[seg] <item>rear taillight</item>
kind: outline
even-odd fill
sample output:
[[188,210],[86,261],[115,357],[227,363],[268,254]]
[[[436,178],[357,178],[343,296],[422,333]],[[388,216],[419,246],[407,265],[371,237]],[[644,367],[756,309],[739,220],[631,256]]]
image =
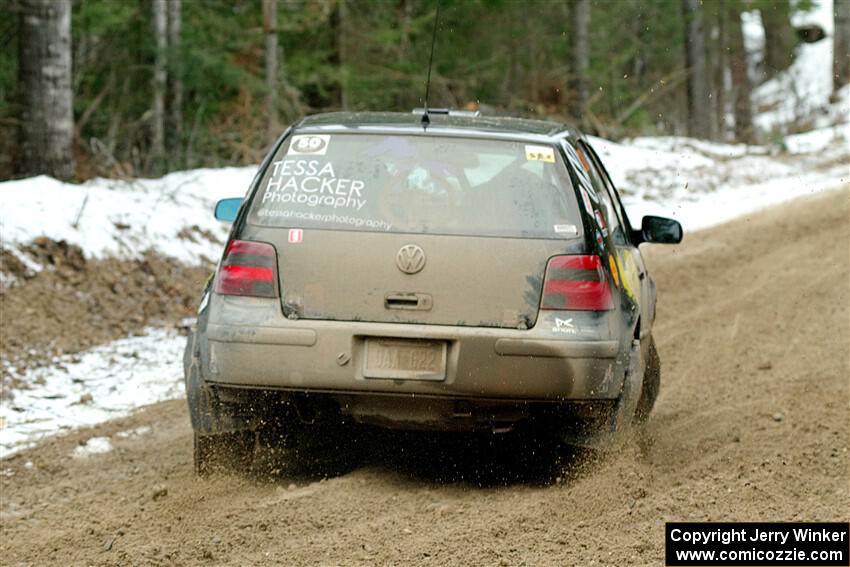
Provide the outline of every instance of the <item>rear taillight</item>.
[[545,276],[541,309],[546,310],[582,310],[599,311],[610,310],[614,307],[609,283],[600,258],[594,255],[583,255],[579,256],[556,256],[551,258],[548,263]]
[[276,266],[276,255],[274,247],[268,243],[234,240],[228,244],[224,258],[221,263],[216,278],[215,292],[224,295],[231,295],[278,298]]

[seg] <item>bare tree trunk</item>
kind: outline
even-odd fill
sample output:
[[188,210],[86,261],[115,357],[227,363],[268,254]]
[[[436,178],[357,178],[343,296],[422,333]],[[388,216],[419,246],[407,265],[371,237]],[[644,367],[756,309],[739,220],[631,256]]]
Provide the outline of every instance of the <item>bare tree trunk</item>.
[[74,123],[72,101],[71,0],[20,0],[19,31],[19,91],[21,98],[21,115],[19,131],[20,153],[16,170],[23,175],[47,174],[60,179],[68,180],[74,176],[74,161],[72,151]]
[[846,84],[850,83],[850,0],[834,0],[834,40],[833,63],[833,90],[837,91]]
[[348,71],[346,66],[348,57],[347,52],[349,9],[347,4],[347,0],[338,0],[337,25],[337,45],[340,79],[340,105],[343,110],[348,110],[348,84],[347,75]]
[[723,0],[713,0],[711,3],[702,3],[706,46],[707,78],[709,85],[710,108],[708,110],[712,139],[723,138],[723,107],[725,103],[723,94],[725,66],[724,47],[722,39],[723,31],[722,10],[724,6]]
[[266,142],[270,144],[276,139],[279,130],[278,109],[278,48],[277,25],[277,0],[263,0],[263,16],[265,40],[265,56],[266,110],[267,127]]
[[729,2],[729,58],[734,94],[735,137],[739,141],[750,143],[754,141],[752,105],[751,101],[752,85],[747,66],[747,55],[744,43],[740,8]]
[[589,55],[588,32],[590,16],[590,9],[589,0],[571,0],[570,5],[570,89],[573,103],[570,109],[570,114],[577,122],[582,123],[588,98],[587,79],[587,71],[589,64]]
[[789,67],[794,59],[794,49],[797,44],[797,36],[791,21],[791,5],[789,0],[770,0],[759,5],[762,22],[765,35],[765,53],[764,64],[768,78]]
[[171,73],[169,74],[171,95],[169,103],[169,144],[170,154],[181,166],[184,162],[183,155],[183,107],[182,58],[180,49],[182,20],[181,12],[182,6],[182,0],[168,0],[168,35],[169,51],[171,55]]
[[688,132],[690,136],[701,138],[712,138],[710,94],[706,62],[705,38],[702,13],[699,0],[682,0],[682,5],[685,27],[685,51],[688,74],[687,88]]
[[153,107],[151,153],[149,158],[152,162],[152,169],[156,174],[163,171],[165,153],[164,145],[165,96],[167,80],[167,23],[166,0],[152,0],[153,23],[156,51],[155,56],[153,78]]
[[726,48],[728,44],[727,34],[728,22],[726,0],[715,0],[714,5],[716,9],[716,24],[717,36],[715,44],[714,78],[715,118],[714,122],[716,137],[721,141],[725,140],[727,129],[726,115],[727,111],[727,85],[726,81],[728,64]]
[[410,40],[413,15],[413,4],[412,0],[400,0],[400,4],[399,9],[401,22],[400,31],[400,41],[399,43],[400,51],[403,57],[407,55],[410,48]]

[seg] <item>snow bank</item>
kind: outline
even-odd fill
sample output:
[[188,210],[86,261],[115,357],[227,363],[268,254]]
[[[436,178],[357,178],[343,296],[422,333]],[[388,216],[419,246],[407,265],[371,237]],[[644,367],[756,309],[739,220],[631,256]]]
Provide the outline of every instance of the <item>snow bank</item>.
[[850,182],[850,133],[847,126],[835,126],[786,137],[782,147],[750,146],[739,144],[720,144],[678,137],[656,137],[638,138],[619,144],[597,138],[590,138],[592,143],[606,164],[615,184],[622,194],[627,211],[634,224],[645,214],[668,215],[682,223],[686,231],[705,228],[802,196],[837,187]]
[[80,246],[87,257],[101,258],[108,256],[136,259],[149,248],[195,266],[205,259],[215,259],[227,234],[228,226],[214,219],[212,213],[216,201],[222,198],[244,196],[256,171],[256,167],[204,169],[173,173],[159,179],[130,181],[95,179],[80,185],[69,184],[44,176],[0,183],[0,236],[5,247],[28,243],[40,235]]
[[[22,378],[31,388],[16,391],[13,399],[0,401],[0,458],[36,444],[41,438],[74,428],[92,425],[126,415],[141,406],[181,396],[183,392],[182,359],[185,338],[174,330],[150,329],[143,336],[126,338],[95,348],[76,356],[68,355],[56,359],[54,365],[32,371]],[[90,446],[82,446],[75,455],[79,456],[109,450],[107,445],[99,441]]]

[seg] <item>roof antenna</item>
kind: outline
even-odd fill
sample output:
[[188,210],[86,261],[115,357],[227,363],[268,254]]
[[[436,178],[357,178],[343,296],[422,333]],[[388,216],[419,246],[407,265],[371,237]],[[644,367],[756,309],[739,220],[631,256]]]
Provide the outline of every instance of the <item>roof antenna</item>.
[[426,88],[424,100],[424,112],[421,119],[421,123],[424,130],[430,125],[429,110],[429,96],[431,76],[437,31],[440,9],[440,0],[437,0],[437,4],[432,35],[432,39],[428,70],[426,84]]

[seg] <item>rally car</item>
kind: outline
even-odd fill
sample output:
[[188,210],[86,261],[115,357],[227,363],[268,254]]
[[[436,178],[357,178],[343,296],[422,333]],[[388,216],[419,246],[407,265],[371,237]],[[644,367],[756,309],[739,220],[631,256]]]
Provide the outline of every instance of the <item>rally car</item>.
[[185,357],[186,392],[193,429],[196,470],[201,474],[225,462],[249,465],[258,442],[270,439],[294,443],[359,423],[395,429],[508,432],[522,425],[533,435],[556,432],[564,442],[581,445],[604,444],[650,414],[659,389],[660,364],[652,338],[657,292],[638,248],[643,242],[679,243],[683,228],[674,220],[647,215],[634,226],[607,171],[586,137],[575,129],[555,122],[432,111],[424,113],[333,113],[308,116],[285,131],[267,155],[244,198],[225,199],[216,206],[216,217],[233,225],[218,266],[203,293],[196,327],[190,332]]

